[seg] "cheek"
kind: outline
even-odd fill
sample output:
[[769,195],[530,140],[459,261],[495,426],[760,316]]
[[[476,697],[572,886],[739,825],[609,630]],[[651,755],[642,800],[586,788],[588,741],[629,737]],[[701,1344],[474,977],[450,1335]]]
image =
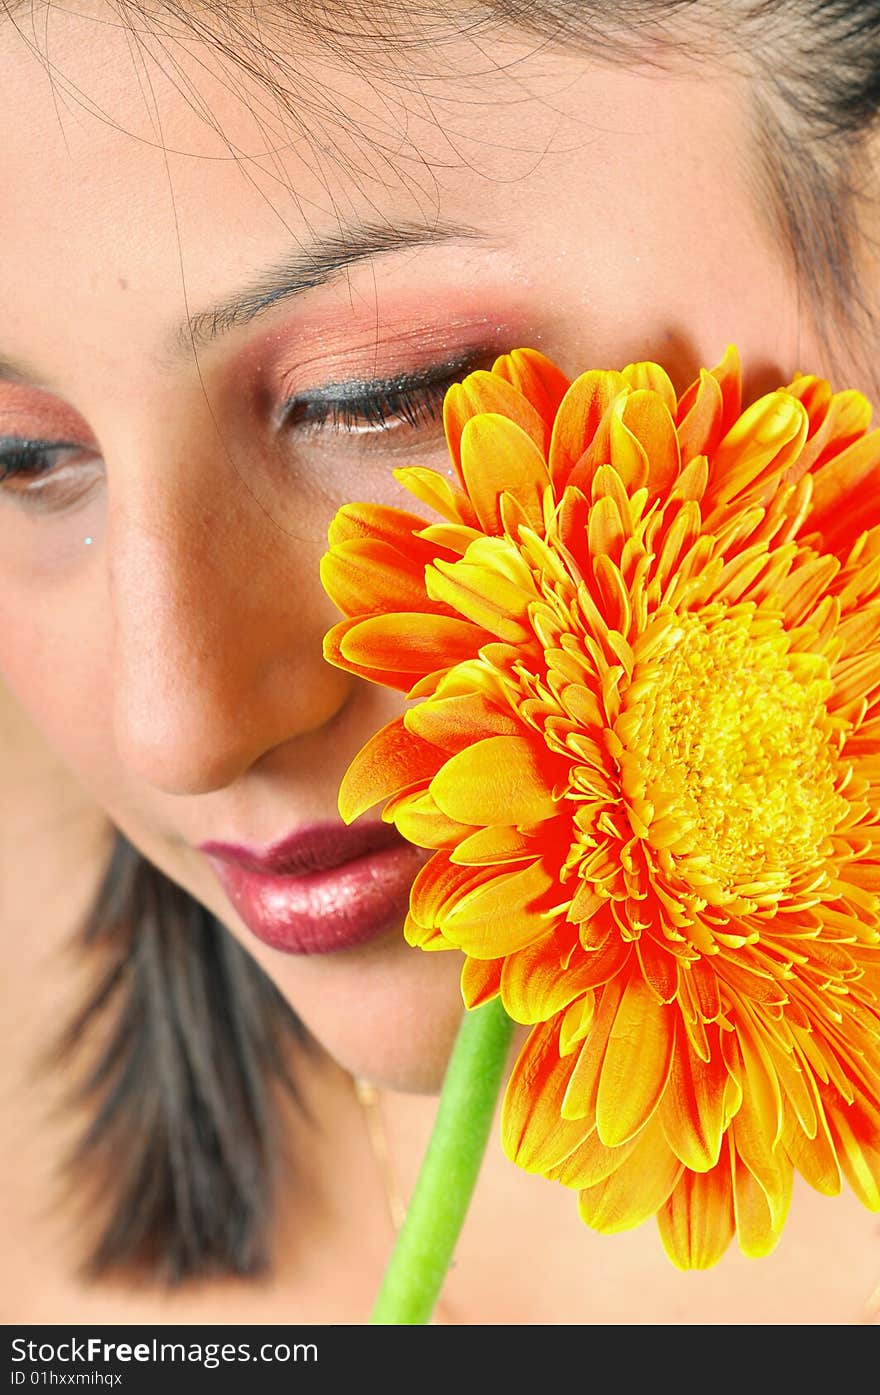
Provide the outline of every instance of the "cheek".
[[0,596],[0,676],[46,738],[92,793],[104,792],[118,784],[120,776],[115,764],[112,725],[108,626],[96,596],[82,585],[46,586],[40,600],[12,584],[7,584]]

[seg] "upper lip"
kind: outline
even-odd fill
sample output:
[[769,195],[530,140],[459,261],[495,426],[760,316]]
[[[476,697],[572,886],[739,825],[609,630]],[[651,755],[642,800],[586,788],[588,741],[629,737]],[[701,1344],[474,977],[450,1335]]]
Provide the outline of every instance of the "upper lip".
[[394,825],[376,821],[352,827],[330,821],[304,827],[263,848],[212,840],[199,845],[202,852],[253,873],[268,876],[295,877],[340,866],[367,854],[403,842]]

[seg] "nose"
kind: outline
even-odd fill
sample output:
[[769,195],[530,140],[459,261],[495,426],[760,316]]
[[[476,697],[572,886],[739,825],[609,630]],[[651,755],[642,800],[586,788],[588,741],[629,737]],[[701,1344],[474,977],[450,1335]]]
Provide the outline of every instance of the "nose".
[[322,634],[338,616],[321,589],[317,569],[327,535],[314,528],[308,541],[290,536],[290,516],[274,517],[225,459],[190,451],[156,470],[127,469],[124,488],[110,487],[106,543],[112,626],[112,664],[114,732],[119,757],[130,774],[167,794],[199,794],[227,787],[276,748],[327,724],[345,703],[351,680],[322,660]]

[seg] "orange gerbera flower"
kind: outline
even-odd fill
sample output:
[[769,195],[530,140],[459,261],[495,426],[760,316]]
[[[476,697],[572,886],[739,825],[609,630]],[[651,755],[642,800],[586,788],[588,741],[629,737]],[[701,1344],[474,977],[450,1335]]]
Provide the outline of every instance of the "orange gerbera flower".
[[747,1255],[766,1254],[779,1239],[796,1169],[821,1193],[838,1193],[844,1178],[867,1207],[880,1210],[880,430],[868,433],[871,410],[863,396],[807,375],[741,409],[740,360],[732,347],[679,398],[663,368],[648,362],[568,379],[539,352],[518,349],[449,390],[444,408],[447,437],[461,487],[424,468],[399,469],[396,477],[444,522],[366,503],[343,507],[333,524],[321,578],[346,618],[326,636],[329,661],[420,700],[361,750],[343,780],[339,808],[347,821],[379,802],[406,838],[435,851],[415,880],[405,935],[423,949],[464,951],[463,995],[470,1008],[499,993],[510,1017],[534,1026],[507,1086],[503,1115],[504,1146],[517,1164],[577,1189],[582,1219],[608,1233],[656,1216],[665,1250],[680,1267],[712,1265],[735,1236]]

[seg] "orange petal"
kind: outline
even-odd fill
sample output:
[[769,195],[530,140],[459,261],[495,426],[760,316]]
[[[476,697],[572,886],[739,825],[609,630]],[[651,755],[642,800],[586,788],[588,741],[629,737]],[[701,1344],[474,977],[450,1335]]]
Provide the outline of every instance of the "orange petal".
[[344,655],[342,647],[348,635],[362,623],[360,615],[346,619],[335,626],[324,636],[323,653],[325,660],[335,666],[358,675],[369,681],[406,692],[410,691],[413,681],[413,672],[406,672],[369,663],[361,663],[352,660]]
[[402,717],[398,717],[375,734],[355,756],[342,779],[338,796],[339,813],[345,822],[350,823],[361,814],[403,787],[408,786],[423,778],[430,779],[443,759],[443,752],[407,732]]
[[591,444],[606,412],[621,392],[629,392],[629,387],[623,375],[614,371],[591,370],[574,380],[561,402],[553,428],[548,457],[550,474],[558,494],[564,489],[573,468]]
[[631,520],[623,517],[614,499],[607,495],[602,495],[590,510],[588,526],[588,546],[591,556],[603,552],[619,564],[624,544],[631,535]]
[[481,824],[531,824],[554,816],[559,810],[551,791],[559,773],[559,764],[532,738],[516,735],[498,735],[479,741],[452,756],[438,772],[431,785],[431,793],[441,810],[450,817],[464,823]]
[[356,622],[340,639],[339,650],[343,659],[367,667],[412,675],[431,673],[438,669],[450,667],[464,659],[474,657],[480,646],[490,638],[483,630],[460,618],[416,612],[404,612],[372,616]]
[[809,435],[797,464],[797,477],[808,470],[813,471],[868,432],[872,415],[872,407],[864,395],[854,390],[832,393],[828,382],[812,375],[799,375],[785,390],[802,400],[811,421]]
[[585,990],[577,975],[566,971],[565,961],[570,953],[571,937],[570,927],[557,927],[523,949],[507,957],[502,976],[502,997],[511,1015],[518,1022],[529,1023],[549,1020],[583,995]]
[[865,1109],[859,1100],[850,1107],[828,1110],[829,1127],[835,1143],[837,1154],[843,1173],[856,1196],[870,1211],[880,1211],[880,1110]]
[[821,532],[827,545],[840,555],[862,531],[880,522],[880,428],[857,441],[842,453],[819,468],[813,476],[813,495],[811,507],[802,527],[802,533]]
[[494,998],[499,993],[501,972],[504,961],[498,960],[487,961],[465,958],[461,979],[462,996],[467,1009],[473,1009]]
[[676,418],[681,460],[685,465],[698,456],[709,456],[713,454],[722,436],[723,402],[721,388],[716,378],[701,368],[698,380],[680,402]]
[[658,1228],[664,1248],[672,1263],[682,1270],[708,1269],[718,1261],[728,1248],[735,1232],[732,1180],[726,1145],[724,1153],[716,1167],[707,1173],[684,1172],[667,1200],[657,1213]]
[[380,613],[389,610],[422,610],[438,612],[445,608],[440,601],[429,597],[425,585],[425,567],[389,544],[375,539],[353,539],[336,545],[321,559],[320,578],[325,591],[341,611],[348,616]]
[[[426,523],[425,518],[392,507],[361,502],[347,504],[340,508],[331,523],[328,533],[329,545],[335,546],[355,538],[368,538],[389,543],[411,556],[413,552],[413,540]],[[417,543],[414,550],[419,551],[420,547]]]
[[410,896],[410,915],[424,929],[439,928],[441,919],[448,904],[489,880],[496,874],[490,869],[472,869],[453,866],[445,852],[437,851],[418,872],[412,886]]
[[528,348],[516,349],[496,359],[492,367],[492,373],[506,380],[533,406],[550,430],[560,403],[571,382],[553,362],[539,351]]
[[645,454],[648,464],[647,478],[631,488],[647,483],[651,496],[659,496],[669,489],[680,473],[681,465],[680,450],[673,417],[667,405],[657,392],[639,390],[631,393],[622,403],[619,409],[621,423],[638,442]]
[[716,378],[722,391],[723,409],[723,425],[725,432],[741,413],[742,387],[741,362],[738,350],[734,344],[728,344],[721,362],[711,370],[712,376]]
[[590,1131],[593,1121],[564,1119],[561,1110],[572,1068],[572,1059],[559,1056],[559,1019],[554,1019],[531,1032],[512,1070],[503,1100],[501,1114],[501,1134],[504,1151],[511,1160],[526,1171],[544,1173],[570,1153]]

